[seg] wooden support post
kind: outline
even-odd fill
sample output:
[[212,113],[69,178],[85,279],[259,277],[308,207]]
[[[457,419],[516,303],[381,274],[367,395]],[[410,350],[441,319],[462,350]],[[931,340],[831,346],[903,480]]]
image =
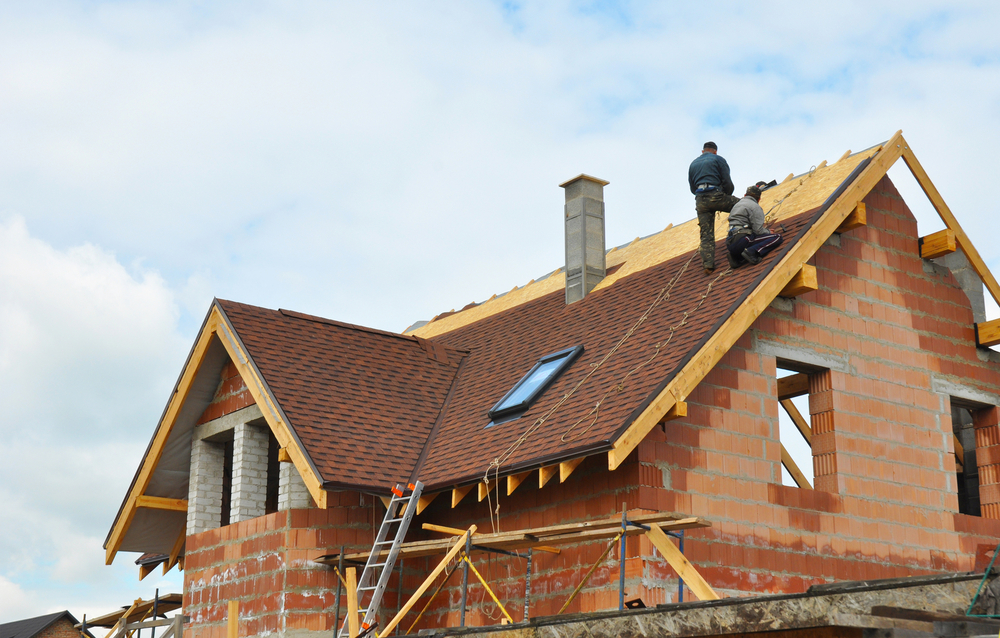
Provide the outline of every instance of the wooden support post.
[[540,490],[559,470],[559,465],[550,466],[539,468],[539,486]]
[[474,484],[455,488],[452,491],[451,507],[454,509],[475,486]]
[[230,600],[228,604],[227,631],[227,638],[238,638],[239,600]]
[[808,480],[799,468],[783,444],[780,444],[781,450],[781,461],[799,488],[806,489],[813,489]]
[[777,392],[779,401],[789,399],[808,394],[809,392],[808,375],[804,372],[777,379]]
[[564,483],[570,475],[583,461],[585,457],[581,457],[570,461],[560,462],[559,467],[560,483]]
[[792,298],[808,292],[814,291],[818,289],[818,285],[817,272],[815,266],[804,264],[797,274],[788,283],[778,295],[785,298]]
[[498,486],[499,480],[495,480],[487,484],[487,483],[481,481],[477,484],[478,488],[478,501],[480,502],[484,500],[488,495],[491,492]]
[[975,324],[976,342],[978,346],[988,347],[1000,344],[1000,319],[995,319],[990,321]]
[[424,509],[429,506],[432,501],[441,493],[437,492],[432,494],[426,495],[422,494],[418,500],[416,512],[417,515],[421,514]]
[[721,598],[704,579],[697,570],[677,548],[662,529],[655,523],[650,523],[646,535],[692,592],[701,600],[716,600]]
[[780,400],[780,405],[784,408],[808,444],[811,446],[811,442],[812,432],[810,424],[807,422],[793,402],[789,399]]
[[346,582],[345,586],[347,595],[347,619],[349,631],[349,638],[355,638],[360,632],[360,623],[358,605],[357,581],[356,568],[350,567],[345,570],[346,578]]
[[919,238],[920,257],[924,259],[934,259],[955,252],[957,248],[956,236],[953,230],[947,229]]
[[531,471],[521,473],[507,476],[507,486],[506,488],[508,496],[512,494],[517,488],[531,473]]
[[[457,540],[450,550],[414,593],[408,601],[382,630],[378,635],[387,636],[391,635],[393,630],[418,601],[438,576],[465,545],[466,539],[462,538]],[[477,526],[473,525],[467,530],[468,538],[477,531]],[[358,617],[355,612],[354,618]],[[357,635],[352,632],[352,636]]]
[[843,233],[856,228],[867,225],[866,218],[866,206],[864,202],[859,202],[852,212],[848,215],[835,231],[837,233]]

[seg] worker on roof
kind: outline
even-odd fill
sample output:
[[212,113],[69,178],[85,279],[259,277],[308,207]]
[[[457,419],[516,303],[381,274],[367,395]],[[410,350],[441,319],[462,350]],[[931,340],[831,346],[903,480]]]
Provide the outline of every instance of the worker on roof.
[[764,182],[757,182],[757,184],[747,188],[745,196],[733,206],[729,216],[729,229],[726,242],[728,260],[731,267],[735,269],[747,263],[754,265],[759,263],[763,257],[778,247],[782,242],[782,236],[771,232],[765,226],[765,215],[759,203]]
[[715,212],[729,212],[740,199],[732,195],[734,188],[730,175],[730,169],[725,159],[717,154],[717,145],[711,141],[704,143],[701,155],[693,160],[689,168],[689,183],[691,192],[695,195],[696,209],[700,231],[700,254],[704,271],[709,274],[713,272],[715,267]]

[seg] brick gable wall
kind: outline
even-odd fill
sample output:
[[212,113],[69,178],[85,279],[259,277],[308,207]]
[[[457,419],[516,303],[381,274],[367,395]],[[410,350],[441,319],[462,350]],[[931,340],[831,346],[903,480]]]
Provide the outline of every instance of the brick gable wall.
[[[714,527],[687,532],[685,552],[720,595],[804,591],[810,584],[981,569],[1000,536],[1000,520],[958,514],[949,398],[933,389],[934,378],[1000,395],[1000,364],[982,360],[974,345],[970,303],[952,276],[926,271],[918,252],[916,222],[889,180],[884,178],[866,199],[869,224],[826,244],[813,259],[821,289],[771,306],[690,395],[688,416],[655,429],[618,470],[609,473],[604,455],[590,457],[561,485],[554,482],[539,490],[533,474],[513,495],[500,497],[499,524],[502,531],[614,516],[626,502],[630,509],[677,512],[705,517]],[[192,638],[223,638],[226,600],[242,599],[240,636],[275,632],[300,635],[332,631],[334,575],[310,560],[342,546],[367,549],[382,508],[367,497],[345,492],[334,498],[331,509],[281,512],[188,538],[185,579],[185,613],[192,616]],[[817,490],[782,486],[775,359],[765,344],[837,359],[844,365],[810,378]],[[559,556],[534,552],[531,617],[554,614],[607,545],[603,541],[563,549]],[[677,577],[643,537],[627,542],[626,592],[649,605],[677,600]],[[437,498],[415,522],[408,541],[436,537],[418,529],[422,521],[492,532],[489,504],[476,502],[474,490],[453,510],[447,494]],[[523,559],[476,553],[476,564],[517,621],[523,617]],[[618,549],[614,549],[567,612],[609,609],[617,607]],[[443,589],[416,628],[459,624],[460,570]],[[995,410],[979,417],[976,424],[987,484],[996,473],[992,448],[999,440]],[[500,615],[481,586],[470,576],[468,625],[499,624]],[[402,597],[410,596],[439,558],[405,561]],[[399,606],[395,576],[383,601],[383,625]]]
[[73,623],[69,619],[64,617],[54,623],[41,632],[37,634],[35,638],[80,638],[81,635],[79,631],[73,627]]

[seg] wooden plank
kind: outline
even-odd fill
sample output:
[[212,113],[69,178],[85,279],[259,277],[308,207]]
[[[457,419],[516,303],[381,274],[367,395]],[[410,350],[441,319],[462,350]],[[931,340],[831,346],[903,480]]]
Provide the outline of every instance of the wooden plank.
[[496,489],[497,485],[499,484],[499,480],[495,480],[487,484],[481,480],[477,485],[478,489],[478,501],[481,502],[487,497],[489,493]]
[[220,314],[214,305],[205,326],[199,335],[164,414],[158,425],[149,449],[141,462],[139,470],[124,504],[112,528],[106,547],[106,564],[111,564],[135,515],[137,498],[145,492],[155,468],[163,452],[165,445],[181,407],[186,400],[192,384],[202,363],[205,353],[213,338]]
[[583,461],[584,457],[579,458],[559,463],[559,476],[560,483],[564,483],[571,474]]
[[466,534],[466,530],[428,523],[422,524],[422,529],[429,531],[432,531],[444,533],[454,536]]
[[[393,630],[418,601],[421,596],[427,591],[433,582],[444,570],[449,563],[465,545],[465,538],[458,538],[445,556],[417,589],[407,602],[398,612],[393,618],[379,633],[379,635],[387,636],[391,635]],[[470,536],[475,533],[477,529],[477,525],[472,525],[467,532]],[[352,636],[357,635],[352,632]]]
[[[541,538],[595,529],[618,529],[621,525],[620,516],[579,523],[570,523],[524,530],[522,533]],[[659,512],[651,514],[645,514],[629,515],[629,521],[645,524],[650,522],[663,523],[685,519],[689,517],[663,512]]]
[[186,512],[188,503],[187,499],[179,499],[158,497],[146,495],[139,495],[136,500],[136,507],[140,507],[144,508]]
[[954,232],[957,245],[962,249],[973,268],[983,281],[986,287],[996,302],[1000,305],[1000,285],[987,267],[984,261],[930,179],[906,142],[901,137],[902,145],[902,158],[942,219],[947,227]]
[[964,448],[957,436],[953,434],[954,453],[956,458],[956,464],[958,468],[958,471],[964,471]]
[[680,552],[663,530],[655,523],[651,523],[646,535],[663,556],[694,595],[701,600],[719,600],[719,596],[684,555]]
[[[360,632],[360,622],[358,606],[358,600],[356,568],[350,567],[345,569],[345,576],[347,595],[347,611],[349,634],[350,638],[356,637]],[[335,630],[339,632],[340,628]]]
[[506,486],[507,496],[511,495],[524,480],[531,475],[531,471],[520,473],[507,476],[507,488]]
[[839,234],[867,225],[866,216],[866,206],[864,202],[858,202],[856,206],[837,228],[835,232]]
[[475,486],[475,484],[454,488],[452,491],[451,507],[455,508],[461,501]]
[[989,321],[975,324],[975,333],[977,345],[985,347],[994,346],[1000,344],[1000,319],[996,319]]
[[559,464],[550,466],[539,468],[539,486],[540,490],[553,476],[555,476],[559,469]]
[[779,401],[785,400],[809,394],[809,384],[808,375],[804,373],[798,373],[777,379],[777,392]]
[[432,494],[422,494],[418,500],[416,513],[417,515],[421,514],[426,507],[430,505],[433,501],[441,492],[436,492]]
[[812,486],[804,475],[788,452],[784,445],[780,443],[781,453],[781,461],[799,488],[806,489],[812,489]]
[[281,413],[267,388],[266,384],[250,363],[247,353],[237,347],[238,341],[235,337],[235,332],[221,312],[218,312],[217,333],[222,343],[266,420],[280,447],[286,449],[315,503],[318,508],[327,509],[327,493],[322,487],[322,480],[314,469],[312,464],[292,435],[290,426],[280,417]]
[[676,401],[678,397],[686,397],[729,350],[751,325],[769,306],[780,291],[823,244],[901,156],[902,131],[898,131],[888,142],[873,155],[870,162],[813,226],[803,239],[795,243],[758,286],[734,311],[720,329],[716,331],[664,389],[613,444],[613,449],[608,452],[609,469],[613,470],[621,464]]
[[818,289],[818,280],[816,267],[805,263],[800,270],[792,278],[778,295],[784,298],[792,298],[808,292],[814,291]]
[[238,638],[239,605],[239,600],[230,600],[228,603],[227,626],[227,638]]
[[278,452],[278,461],[282,463],[291,463],[292,461],[290,454],[286,448],[280,448]]
[[920,257],[924,259],[935,259],[952,253],[956,251],[957,245],[955,234],[951,229],[947,229],[919,238]]
[[793,402],[789,399],[779,400],[780,405],[784,408],[808,444],[811,446],[811,441],[812,433],[810,424],[805,419]]

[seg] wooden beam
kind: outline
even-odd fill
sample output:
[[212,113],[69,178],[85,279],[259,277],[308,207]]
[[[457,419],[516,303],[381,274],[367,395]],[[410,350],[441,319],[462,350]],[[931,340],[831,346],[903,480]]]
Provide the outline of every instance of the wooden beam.
[[227,638],[238,638],[239,605],[239,600],[230,600],[228,603],[227,626]]
[[995,301],[1000,305],[1000,286],[965,232],[954,216],[906,142],[900,137],[902,144],[902,157],[911,172],[948,228],[954,232],[957,244],[965,254],[971,265],[983,281]]
[[613,449],[608,452],[608,469],[613,470],[621,464],[677,401],[677,397],[687,397],[760,315],[769,307],[773,300],[789,281],[826,241],[901,156],[902,131],[898,131],[886,144],[875,151],[869,163],[832,204],[802,239],[794,244],[758,285],[754,293],[747,296],[733,312],[719,330],[715,331],[673,379],[613,444]]
[[292,459],[290,454],[286,448],[280,448],[278,452],[278,461],[282,463],[291,463]]
[[792,278],[779,294],[779,296],[786,298],[796,297],[802,294],[813,291],[818,290],[818,281],[816,267],[805,263],[800,270]]
[[781,461],[788,471],[792,478],[801,489],[812,489],[812,486],[804,475],[788,452],[784,445],[780,443],[781,451]]
[[[357,576],[355,567],[350,567],[345,569],[345,576],[347,595],[347,608],[349,635],[350,638],[355,638],[360,632],[360,623],[358,605],[359,604],[357,592]],[[339,632],[339,627],[334,630]]]
[[570,475],[583,461],[585,457],[579,457],[579,458],[559,463],[559,469],[560,483],[564,483]]
[[428,523],[422,524],[422,529],[429,531],[433,531],[448,534],[453,536],[464,535],[467,530]]
[[957,436],[953,434],[954,455],[955,454],[957,461],[960,466],[964,464],[964,448],[961,443]]
[[424,509],[431,504],[436,497],[440,494],[440,492],[436,492],[432,494],[422,494],[418,500],[416,513],[417,515],[421,514]]
[[955,232],[947,228],[943,230],[920,238],[919,241],[920,257],[924,259],[934,259],[955,252],[957,247]]
[[152,564],[148,565],[139,565],[139,581],[144,580],[155,568],[158,564]]
[[836,161],[842,161],[847,158],[851,155],[851,150],[849,149]]
[[783,184],[787,182],[793,178],[794,177],[794,173],[789,173],[786,177],[786,178],[782,180],[781,184]]
[[777,392],[779,401],[793,398],[809,394],[809,386],[808,375],[804,373],[798,373],[790,376],[777,379]]
[[181,499],[167,498],[144,495],[139,495],[136,500],[136,507],[140,507],[144,508],[186,512],[188,503],[187,499]]
[[163,563],[163,573],[164,575],[177,564],[180,558],[181,551],[185,545],[186,539],[186,528],[182,528],[173,546],[167,561]]
[[385,509],[388,510],[389,507],[391,503],[391,497],[389,496],[385,496],[379,495],[378,497],[381,502],[382,502]]
[[866,218],[866,206],[864,202],[858,202],[856,206],[837,228],[835,233],[843,233],[859,227],[867,225]]
[[457,487],[452,490],[451,508],[455,508],[473,488],[476,484],[466,485],[468,486]]
[[543,488],[548,481],[554,476],[555,476],[559,469],[559,464],[555,465],[539,468],[539,489]]
[[[465,539],[459,538],[441,561],[417,589],[407,602],[384,628],[380,631],[378,635],[387,636],[392,635],[392,631],[419,600],[438,576],[465,545]],[[476,532],[477,527],[473,524],[467,532],[470,536]],[[352,636],[358,635],[352,631]],[[355,612],[354,617],[358,617]]]
[[506,491],[508,496],[511,495],[524,480],[531,475],[531,471],[506,476],[507,484]]
[[688,404],[683,401],[678,401],[668,409],[661,422],[665,422],[681,418],[687,417],[688,413]]
[[810,424],[805,419],[793,402],[789,399],[785,399],[778,402],[784,408],[808,444],[811,446],[811,441],[812,433]]
[[486,482],[481,481],[477,484],[478,490],[478,501],[481,502],[487,497],[489,493],[496,489],[497,485],[499,484],[499,480],[495,480],[487,484]]
[[704,579],[694,566],[690,562],[678,549],[662,529],[655,523],[650,523],[646,535],[692,592],[700,600],[718,600],[720,597]]
[[996,319],[989,321],[975,324],[976,345],[986,347],[994,346],[1000,344],[1000,319]]
[[823,168],[827,166],[827,160],[822,160],[816,167],[817,170]]

